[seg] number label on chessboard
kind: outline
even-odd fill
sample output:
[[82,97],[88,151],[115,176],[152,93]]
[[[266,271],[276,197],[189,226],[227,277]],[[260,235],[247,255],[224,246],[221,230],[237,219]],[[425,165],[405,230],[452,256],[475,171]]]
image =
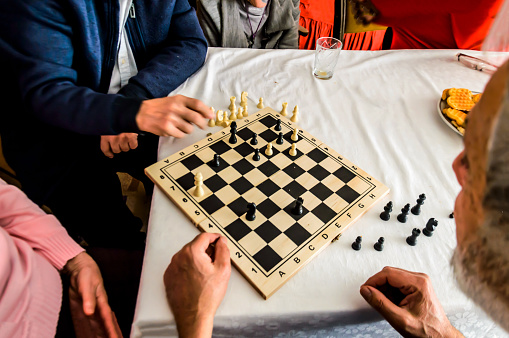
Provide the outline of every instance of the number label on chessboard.
[[[293,141],[291,137],[296,125],[270,108],[266,108],[237,122],[237,143],[229,143],[230,129],[226,128],[147,168],[146,173],[154,182],[202,231],[220,233],[227,237],[233,263],[266,300],[300,269],[361,216],[379,199],[389,192],[388,188],[313,136],[299,128],[298,141]],[[203,195],[196,197],[193,193],[195,186],[194,181],[197,172],[203,175]],[[255,203],[257,207],[255,220],[249,221],[246,217],[248,203]],[[304,200],[302,215],[294,215],[292,211],[299,196]],[[279,132],[273,129],[280,118],[284,144],[276,144]],[[264,154],[269,141],[273,144],[271,157]],[[220,166],[214,167],[212,163],[215,154],[220,155]],[[253,156],[255,148],[260,148],[260,160],[254,161]],[[291,156],[290,151],[292,143],[296,143],[297,155]],[[258,134],[256,146],[249,143],[254,133]]]

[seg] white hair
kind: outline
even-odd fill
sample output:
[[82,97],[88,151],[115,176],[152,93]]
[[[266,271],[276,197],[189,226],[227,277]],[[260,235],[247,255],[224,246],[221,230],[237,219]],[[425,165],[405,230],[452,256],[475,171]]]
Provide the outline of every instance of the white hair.
[[456,278],[461,289],[490,315],[500,326],[509,332],[509,83],[504,100],[493,126],[488,143],[488,154],[486,180],[486,187],[483,198],[483,204],[484,218],[482,226],[478,229],[476,239],[465,248],[456,248],[452,261]]

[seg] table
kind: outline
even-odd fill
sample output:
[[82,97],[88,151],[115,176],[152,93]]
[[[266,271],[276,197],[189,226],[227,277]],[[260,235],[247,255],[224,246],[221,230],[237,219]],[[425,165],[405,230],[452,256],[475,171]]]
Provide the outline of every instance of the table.
[[[451,167],[452,161],[462,148],[462,138],[447,126],[438,114],[437,105],[444,88],[463,87],[482,92],[490,76],[467,68],[454,59],[457,50],[343,51],[333,79],[327,81],[315,79],[312,75],[314,52],[301,50],[259,50],[210,48],[204,66],[170,95],[180,94],[198,98],[216,109],[227,110],[230,96],[236,96],[238,104],[242,90],[248,92],[250,113],[255,112],[259,97],[263,97],[265,105],[280,111],[283,102],[288,102],[289,111],[298,104],[300,113],[300,126],[389,187],[391,192],[347,230],[339,240],[333,243],[300,271],[268,300],[264,300],[234,267],[226,296],[217,312],[214,329],[214,336],[294,336],[390,337],[399,335],[361,298],[358,290],[362,283],[385,266],[392,266],[429,273],[437,294],[453,325],[469,337],[507,336],[456,287],[449,261],[456,244],[454,219],[449,219],[459,187]],[[157,187],[153,197],[148,230],[147,244],[132,337],[160,337],[177,335],[174,319],[165,298],[163,274],[173,254],[200,233],[185,216]],[[197,130],[185,139],[160,138],[159,160],[205,137],[208,131]],[[420,236],[418,245],[412,248],[404,241],[414,227],[421,229],[432,216],[440,222],[433,237]],[[398,223],[396,216],[407,202],[413,206],[420,193],[425,193],[427,197],[420,216],[410,215],[407,224]],[[394,209],[390,222],[380,221],[379,214],[389,200],[394,202]],[[359,234],[363,236],[363,249],[357,252],[351,249],[351,244]],[[373,245],[381,235],[386,238],[384,252],[374,251]],[[481,56],[478,52],[464,51],[475,56]]]

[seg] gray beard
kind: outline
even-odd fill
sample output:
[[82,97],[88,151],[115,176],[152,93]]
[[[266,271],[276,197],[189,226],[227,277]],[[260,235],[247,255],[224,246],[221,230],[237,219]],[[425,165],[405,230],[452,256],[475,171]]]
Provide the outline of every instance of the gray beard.
[[[509,332],[509,279],[506,278],[509,271],[509,266],[505,260],[501,265],[500,259],[493,259],[493,253],[489,250],[478,250],[486,246],[485,239],[480,239],[462,251],[457,247],[454,252],[451,262],[453,269],[455,278],[461,290],[479,306],[501,327]],[[482,270],[482,274],[478,273]]]

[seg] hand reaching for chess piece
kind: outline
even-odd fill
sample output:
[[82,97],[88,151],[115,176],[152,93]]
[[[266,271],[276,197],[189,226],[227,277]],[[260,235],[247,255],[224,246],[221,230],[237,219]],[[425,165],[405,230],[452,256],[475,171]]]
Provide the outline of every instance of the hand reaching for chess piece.
[[449,321],[433,289],[430,278],[422,273],[417,273],[391,267],[385,267],[384,269],[367,280],[360,288],[360,292],[364,299],[382,315],[400,334],[406,337],[422,337],[426,336],[439,337],[463,337],[461,333],[454,328]]
[[174,315],[180,337],[210,337],[212,333],[214,315],[225,295],[231,271],[230,254],[227,244],[226,238],[218,234],[202,233],[176,253],[173,257],[164,275],[164,283],[169,304]]
[[140,130],[149,132],[159,136],[172,136],[178,138],[183,137],[193,131],[193,124],[202,129],[207,128],[207,119],[211,119],[215,117],[210,108],[201,101],[196,99],[180,95],[148,100],[143,101],[136,116],[136,124]]

